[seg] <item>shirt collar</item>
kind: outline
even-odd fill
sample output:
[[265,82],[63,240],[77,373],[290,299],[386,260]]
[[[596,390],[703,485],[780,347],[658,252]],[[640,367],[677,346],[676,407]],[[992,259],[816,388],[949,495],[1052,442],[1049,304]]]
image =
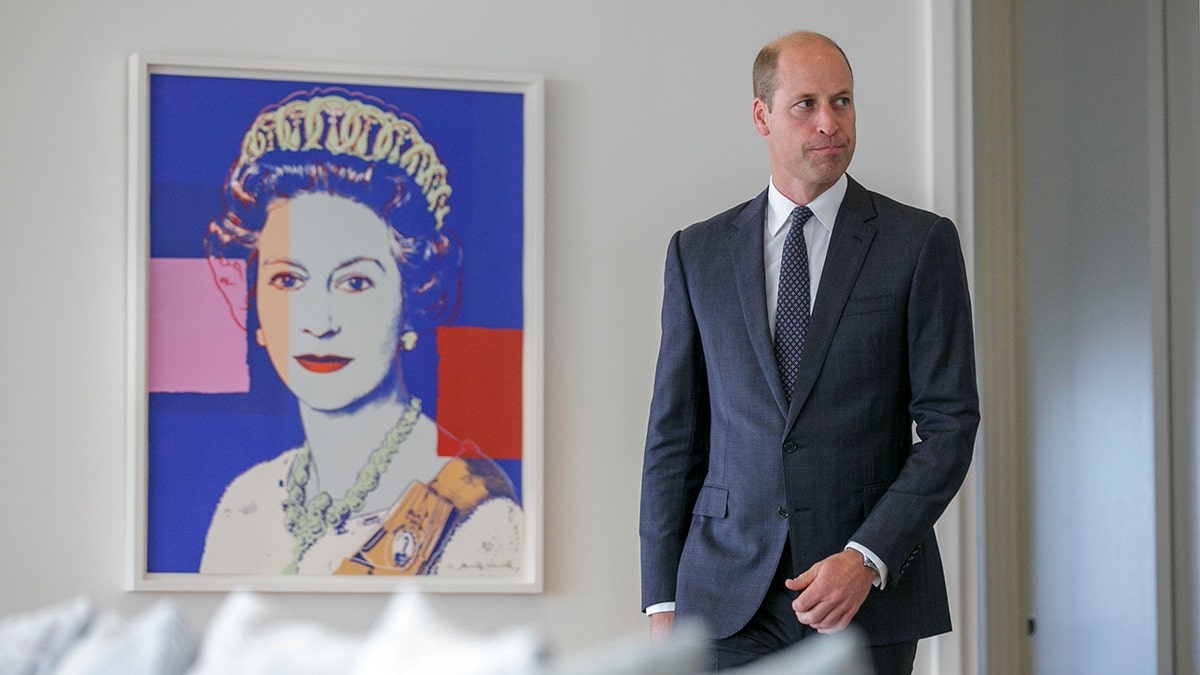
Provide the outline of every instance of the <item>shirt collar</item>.
[[[828,189],[819,195],[807,205],[813,212],[819,223],[828,231],[832,231],[840,207],[848,188],[848,177],[844,172],[841,177]],[[798,205],[787,198],[776,188],[772,177],[768,190],[768,212],[767,225],[771,234],[777,234],[789,221],[792,210]]]

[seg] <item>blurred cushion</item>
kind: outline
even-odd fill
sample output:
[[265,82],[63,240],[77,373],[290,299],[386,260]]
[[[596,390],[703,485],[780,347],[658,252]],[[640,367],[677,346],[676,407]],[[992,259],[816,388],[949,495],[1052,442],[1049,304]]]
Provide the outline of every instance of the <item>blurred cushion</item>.
[[363,639],[341,634],[321,625],[272,616],[263,600],[257,596],[246,592],[232,592],[224,601],[211,621],[191,675],[311,675],[354,672],[347,668],[361,647]]
[[0,621],[0,673],[17,673],[23,675],[42,675],[52,673],[65,653],[79,638],[88,627],[93,617],[93,607],[86,598],[80,597],[70,601],[38,610],[12,616]]
[[341,634],[321,625],[272,616],[261,597],[245,592],[231,593],[212,620],[191,675],[307,675],[353,673],[357,675],[430,672],[442,675],[510,675],[532,673],[537,669],[540,643],[532,631],[523,629],[507,630],[494,635],[476,635],[457,628],[435,617],[421,594],[396,594],[381,617],[365,637]]
[[176,606],[168,600],[159,601],[127,622],[122,622],[115,614],[107,613],[98,618],[87,632],[64,657],[56,671],[56,675],[104,675],[112,673],[127,675],[182,675],[192,663],[197,649],[196,638]]
[[512,628],[492,634],[475,634],[454,626],[433,614],[424,595],[416,593],[403,593],[394,596],[386,610],[368,636],[351,669],[347,671],[367,675],[401,673],[430,673],[464,675],[511,675],[533,673],[539,666],[541,643],[535,632],[527,628]]

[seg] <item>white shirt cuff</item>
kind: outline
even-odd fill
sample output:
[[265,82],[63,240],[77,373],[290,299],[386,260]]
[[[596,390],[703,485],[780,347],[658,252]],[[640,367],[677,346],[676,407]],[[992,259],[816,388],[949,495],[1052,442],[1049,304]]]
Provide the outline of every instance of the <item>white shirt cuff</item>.
[[886,587],[888,576],[888,569],[886,564],[868,548],[854,541],[850,541],[845,548],[855,550],[861,553],[865,559],[870,560],[875,566],[878,572],[877,578],[872,584],[881,590]]
[[648,606],[645,610],[647,616],[658,613],[675,611],[675,602],[661,602],[663,603],[658,603]]

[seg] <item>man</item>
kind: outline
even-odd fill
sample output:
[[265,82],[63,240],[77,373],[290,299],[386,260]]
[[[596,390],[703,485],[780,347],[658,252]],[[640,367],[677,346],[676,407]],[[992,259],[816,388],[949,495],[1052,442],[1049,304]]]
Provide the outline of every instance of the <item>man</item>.
[[818,633],[838,631],[853,622],[866,633],[878,673],[911,672],[918,639],[951,630],[948,601],[933,525],[961,485],[971,459],[978,418],[970,303],[959,241],[952,222],[868,191],[845,174],[856,145],[852,70],[842,50],[825,35],[798,31],[764,46],[754,64],[753,124],[766,141],[771,170],[769,188],[752,200],[675,234],[668,249],[660,347],[645,455],[641,512],[643,600],[654,635],[667,632],[675,616],[701,618],[712,632],[717,669],[737,666]]

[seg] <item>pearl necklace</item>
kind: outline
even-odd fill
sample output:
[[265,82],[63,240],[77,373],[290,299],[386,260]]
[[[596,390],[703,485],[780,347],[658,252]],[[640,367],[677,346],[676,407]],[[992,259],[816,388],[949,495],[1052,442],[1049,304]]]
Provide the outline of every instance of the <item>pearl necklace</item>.
[[327,491],[321,491],[306,503],[306,486],[311,476],[312,454],[307,440],[301,447],[290,469],[290,488],[284,505],[285,525],[296,541],[292,562],[282,571],[286,574],[297,574],[300,559],[330,528],[340,533],[350,516],[362,510],[367,496],[377,488],[392,459],[414,428],[420,416],[421,401],[413,396],[405,413],[380,446],[372,452],[366,464],[360,472],[356,484],[350,488],[343,499],[334,501]]

